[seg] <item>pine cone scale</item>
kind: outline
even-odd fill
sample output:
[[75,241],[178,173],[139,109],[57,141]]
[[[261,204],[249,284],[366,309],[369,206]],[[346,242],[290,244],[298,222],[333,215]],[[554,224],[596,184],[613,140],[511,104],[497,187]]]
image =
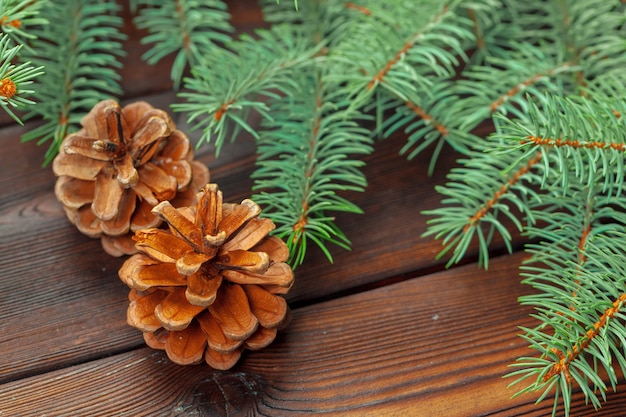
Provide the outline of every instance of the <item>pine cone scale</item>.
[[[266,238],[269,233],[275,229],[274,223],[270,219],[264,218],[262,219],[254,218],[249,220],[244,226],[235,236],[224,243],[220,250],[220,253],[224,253],[235,250],[248,250]],[[256,252],[266,252],[268,251],[260,250]],[[276,257],[270,256],[272,259],[276,260]]]
[[202,270],[189,276],[187,280],[188,287],[185,294],[188,301],[190,303],[197,306],[206,307],[214,303],[219,289],[222,283],[222,276],[218,274],[211,275]]
[[253,285],[247,285],[244,289],[248,298],[252,312],[264,328],[275,328],[281,325],[285,319],[288,307],[284,298],[276,296],[259,286]]
[[[86,114],[81,122],[84,127],[90,126],[95,134],[94,137],[98,139],[112,139],[116,144],[120,144],[120,140],[117,134],[117,120],[114,120],[114,113],[120,112],[120,105],[113,100],[105,100],[96,104],[90,113]],[[110,128],[109,123],[110,121],[112,125]]]
[[190,183],[193,177],[193,169],[191,165],[188,161],[173,161],[163,162],[163,160],[157,160],[154,165],[160,168],[170,176],[176,180],[178,190],[186,189]]
[[[101,136],[101,138],[105,138],[112,143],[118,146],[118,150],[123,150],[121,149],[128,141],[124,136],[125,132],[127,135],[130,133],[124,119],[121,115],[122,110],[119,103],[114,102],[107,106],[104,112],[104,127],[106,130],[105,136]],[[100,122],[100,127],[102,123],[102,119],[98,117],[97,122]]]
[[149,347],[160,350],[165,350],[165,345],[166,341],[169,336],[169,332],[168,332],[162,328],[158,330],[153,332],[143,332],[144,340]]
[[[271,259],[279,263],[283,263],[287,261],[289,257],[289,251],[287,247],[282,240],[274,236],[268,236],[267,238],[260,242],[256,244],[250,249],[255,251],[268,253]],[[274,228],[272,222],[272,231]]]
[[126,154],[123,158],[114,164],[117,170],[117,179],[120,184],[123,188],[128,188],[132,187],[138,183],[139,177],[138,172],[134,165],[132,157],[130,154]]
[[158,330],[161,326],[161,324],[153,313],[156,307],[166,296],[168,292],[162,291],[156,291],[141,297],[137,296],[133,297],[136,298],[130,302],[127,312],[127,321],[130,325],[138,328],[146,332],[152,332]]
[[77,154],[64,154],[64,158],[56,158],[53,162],[53,171],[58,176],[70,176],[68,177],[84,180],[94,180],[101,171],[110,164],[106,161],[102,160],[90,159],[85,158],[81,155]]
[[133,270],[131,281],[133,288],[139,291],[144,291],[154,287],[183,287],[187,285],[187,278],[179,274],[174,264],[164,263],[166,264],[150,264],[138,265],[135,270]]
[[215,236],[217,232],[217,226],[222,221],[223,211],[222,193],[217,188],[216,184],[208,184],[205,188],[205,192],[200,199],[196,209],[195,222],[203,231],[205,235]]
[[215,263],[224,269],[231,269],[248,271],[257,274],[264,274],[268,268],[270,263],[270,258],[268,254],[263,252],[252,252],[244,250],[232,250],[218,257]]
[[73,154],[82,156],[83,157],[103,161],[112,161],[116,156],[114,152],[117,150],[117,145],[113,143],[108,143],[100,140],[75,133],[68,136],[64,141],[64,152],[69,155]]
[[134,239],[135,239],[137,248],[162,262],[170,262],[174,263],[186,253],[193,250],[187,241],[160,229],[149,229],[136,232]]
[[154,310],[154,314],[161,323],[164,328],[170,331],[176,331],[185,329],[197,314],[204,310],[204,307],[194,306],[187,301],[185,294],[185,289],[181,288],[174,288],[162,301]]
[[101,236],[101,243],[105,252],[113,256],[120,257],[127,254],[131,253],[136,252],[135,244],[131,237],[127,234],[124,235],[116,236],[115,237],[104,235]]
[[217,231],[220,232],[224,232],[227,237],[231,235],[236,230],[240,228],[246,222],[254,217],[259,215],[261,210],[259,206],[251,200],[245,200],[236,207],[234,211],[223,218],[219,223]]
[[251,272],[234,270],[227,270],[223,271],[224,276],[230,281],[235,283],[242,284],[273,285],[288,288],[292,285],[294,276],[292,271],[289,266],[283,263],[274,263],[268,267],[264,274],[260,274]]
[[197,191],[201,189],[209,181],[210,177],[209,173],[205,166],[197,161],[191,161],[190,163],[192,174],[192,178],[190,184],[184,189],[178,192],[175,198],[169,201],[176,207],[188,207],[197,203]]
[[192,221],[188,219],[172,206],[170,202],[166,201],[163,201],[153,208],[152,212],[163,219],[185,239],[195,251],[203,251],[204,248],[202,232]]
[[165,349],[168,356],[177,363],[184,365],[195,364],[203,360],[206,342],[206,338],[200,327],[197,323],[191,323],[188,328],[181,331],[175,331],[171,332],[165,343]]
[[91,208],[95,216],[104,221],[110,220],[117,214],[121,200],[124,193],[124,189],[120,185],[113,170],[104,168],[96,177],[94,199]]
[[[142,182],[138,182],[133,188],[141,200],[149,204],[151,207],[151,209],[160,202],[150,188]],[[154,216],[151,214],[153,218]]]
[[101,229],[104,234],[111,236],[119,236],[128,233],[130,229],[130,221],[134,211],[137,199],[134,192],[122,193],[121,199],[117,207],[117,212],[115,216],[109,220],[103,221],[101,223]]
[[76,225],[77,229],[84,234],[91,237],[100,237],[102,233],[101,229],[102,221],[96,217],[89,206],[84,206],[79,209],[70,213],[66,210],[71,222]]
[[[121,280],[126,284],[134,288],[132,284],[135,280],[135,275],[140,273],[139,267],[140,268],[147,265],[156,265],[160,264],[158,261],[144,254],[140,253],[127,259],[123,264],[119,270],[118,274]],[[131,294],[135,294],[135,291],[131,290]]]
[[124,118],[121,120],[122,126],[124,132],[129,132],[132,130],[128,122],[133,123],[136,125],[139,124],[142,119],[147,116],[153,108],[150,104],[144,101],[138,101],[127,104],[123,109]]
[[273,342],[277,334],[277,328],[270,328],[260,327],[252,336],[245,340],[244,344],[247,349],[252,350],[259,350],[264,348]]
[[138,170],[139,174],[139,180],[148,187],[159,201],[163,201],[168,200],[174,197],[178,188],[175,177],[169,175],[162,169],[151,163],[146,163]]
[[[182,160],[188,155],[190,154],[190,144],[186,137],[179,131],[173,131],[170,135],[168,142],[165,145],[162,151],[163,155],[167,155],[168,160],[174,160],[172,161]],[[203,185],[209,181],[207,179]]]
[[138,230],[152,228],[157,227],[160,223],[160,219],[154,216],[152,212],[153,205],[147,201],[143,199],[139,199],[139,201],[135,208],[130,224],[130,230],[134,232]]
[[59,201],[61,201],[64,206],[71,209],[77,209],[90,202],[93,201],[95,189],[93,181],[88,181],[67,177],[61,177],[55,184],[55,195]]
[[196,273],[204,263],[210,260],[214,257],[215,251],[206,253],[202,252],[189,251],[183,254],[181,258],[177,260],[176,265],[179,273],[186,276],[190,276]]
[[150,153],[153,153],[158,149],[154,146],[157,141],[170,135],[170,129],[165,119],[153,116],[148,119],[135,133],[133,142],[128,152],[138,161],[152,158],[151,157]]
[[205,353],[205,360],[209,366],[215,369],[222,370],[227,370],[231,368],[238,362],[241,357],[242,352],[243,348],[239,348],[227,353],[220,353],[216,351],[211,349],[207,349]]
[[208,344],[210,348],[220,353],[225,354],[229,353],[240,347],[243,343],[243,340],[234,340],[227,337],[222,330],[221,326],[209,312],[206,311],[196,317],[207,338]]
[[221,326],[224,333],[228,338],[235,340],[243,340],[251,336],[258,327],[258,320],[252,313],[247,297],[243,289],[238,285],[225,285],[220,288],[220,293],[214,303],[209,306],[209,311]]

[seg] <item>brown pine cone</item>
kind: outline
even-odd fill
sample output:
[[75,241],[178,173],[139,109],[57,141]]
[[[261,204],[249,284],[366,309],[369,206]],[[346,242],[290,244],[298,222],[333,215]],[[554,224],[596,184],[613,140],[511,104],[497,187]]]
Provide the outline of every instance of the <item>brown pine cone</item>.
[[198,196],[197,206],[176,209],[168,202],[162,202],[152,210],[169,225],[169,230],[153,228],[137,231],[134,238],[139,252],[126,260],[119,272],[120,277],[130,288],[130,303],[127,314],[128,323],[144,332],[144,338],[149,346],[165,350],[170,359],[179,364],[192,364],[205,360],[212,368],[229,369],[238,361],[244,349],[261,349],[274,340],[278,328],[286,324],[288,313],[287,302],[278,294],[285,294],[293,283],[293,272],[285,262],[288,257],[288,248],[282,240],[268,235],[275,227],[271,220],[259,217],[260,207],[251,200],[245,200],[240,204],[227,204],[222,202],[222,194],[215,184],[208,184]]
[[104,250],[114,256],[137,253],[130,233],[137,230],[156,226],[162,221],[150,211],[161,201],[171,200],[174,205],[194,205],[197,191],[209,181],[208,167],[193,160],[193,153],[187,136],[179,131],[167,113],[141,101],[132,103],[122,107],[113,100],[105,100],[98,103],[81,121],[82,129],[64,139],[59,153],[53,163],[53,171],[58,177],[55,187],[56,197],[64,207],[68,218],[83,233],[91,237],[101,237]]

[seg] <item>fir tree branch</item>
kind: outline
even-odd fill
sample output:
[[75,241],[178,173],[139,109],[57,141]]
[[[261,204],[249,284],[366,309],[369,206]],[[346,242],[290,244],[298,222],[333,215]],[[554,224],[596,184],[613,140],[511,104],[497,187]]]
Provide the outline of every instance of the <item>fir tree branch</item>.
[[437,159],[445,144],[449,145],[455,150],[466,155],[471,151],[469,150],[482,140],[459,126],[464,118],[457,117],[454,110],[459,101],[458,97],[450,94],[450,83],[446,81],[434,82],[428,91],[417,94],[408,93],[410,100],[402,104],[396,99],[389,95],[387,99],[379,99],[381,110],[395,109],[395,113],[385,119],[382,124],[381,129],[385,138],[402,128],[407,137],[407,144],[401,148],[400,153],[412,159],[428,147],[434,144],[435,145],[429,166],[429,175],[434,172]]
[[[580,97],[565,98],[554,96],[546,99],[541,108],[535,102],[529,102],[528,109],[529,118],[533,121],[505,121],[507,134],[501,137],[517,150],[524,149],[525,154],[531,154],[542,148],[547,156],[544,161],[545,168],[541,187],[551,186],[550,181],[557,181],[565,194],[569,183],[569,172],[574,172],[578,178],[586,178],[589,188],[598,177],[603,180],[603,191],[609,194],[620,193],[623,185],[624,143],[626,143],[626,124],[624,119],[616,117],[616,113],[623,113],[626,109],[625,104],[618,100],[599,97],[588,99]],[[588,115],[590,111],[596,116],[592,121]]]
[[33,83],[34,79],[43,73],[43,67],[32,67],[29,61],[18,65],[12,64],[18,55],[22,45],[18,45],[10,47],[11,41],[8,35],[2,34],[0,38],[0,105],[17,123],[23,124],[18,116],[10,108],[20,108],[35,103],[26,97],[33,95],[34,91],[24,88]]
[[500,199],[526,174],[531,170],[534,165],[541,161],[544,153],[538,152],[533,158],[526,162],[526,164],[521,166],[514,174],[510,176],[483,206],[469,218],[468,222],[464,227],[465,234],[470,228],[476,227],[479,221],[484,218],[487,213],[492,210],[495,204],[497,204]]
[[[597,149],[611,149],[623,152],[626,148],[626,144],[622,143],[605,142],[595,141],[582,141],[574,139],[546,138],[531,136],[526,137],[528,138],[519,142],[522,144],[532,143],[536,145],[541,145],[549,148],[554,147],[576,148]],[[616,118],[619,118],[619,112],[615,111]]]
[[495,100],[488,106],[491,114],[499,109],[508,101],[513,97],[521,95],[522,92],[528,90],[529,87],[535,84],[543,78],[545,77],[549,77],[560,72],[567,71],[570,66],[569,62],[554,68],[552,68],[543,73],[533,75],[529,78],[522,81],[507,91]]
[[551,351],[557,356],[559,360],[553,364],[550,370],[543,376],[543,380],[546,381],[561,373],[568,383],[572,384],[572,377],[570,373],[570,368],[572,361],[579,357],[584,350],[588,347],[593,338],[599,335],[601,330],[606,327],[607,321],[615,316],[619,312],[626,300],[626,293],[619,295],[616,301],[613,302],[611,307],[607,308],[600,317],[586,333],[583,339],[575,344],[568,350],[566,354],[555,349]]
[[474,9],[471,8],[467,10],[469,19],[472,21],[472,27],[475,39],[476,39],[476,47],[479,51],[483,51],[486,45],[486,40],[485,42],[483,27],[479,21]]
[[[405,4],[401,5],[389,4],[387,8],[380,7],[373,1],[364,1],[359,5],[372,11],[368,15],[351,9],[353,17],[350,23],[343,25],[342,41],[328,54],[329,65],[332,69],[333,81],[343,85],[344,94],[351,97],[356,107],[367,103],[379,85],[403,102],[409,100],[407,93],[427,89],[433,79],[439,77],[447,78],[453,74],[460,61],[466,59],[462,46],[465,41],[472,38],[470,22],[456,13],[456,5],[451,3],[444,5],[439,2],[420,2],[414,5]],[[363,56],[363,45],[368,45],[368,56]]]
[[[257,131],[246,122],[246,115],[253,109],[267,119],[272,118],[263,99],[285,95],[296,86],[292,79],[295,70],[311,64],[312,60],[321,47],[317,45],[312,47],[309,40],[294,32],[289,25],[274,25],[271,30],[261,30],[257,31],[258,39],[244,34],[240,40],[228,43],[229,50],[221,50],[205,57],[195,71],[192,67],[193,78],[185,79],[186,91],[179,94],[186,102],[171,106],[174,110],[188,113],[188,120],[193,129],[202,129],[200,143],[211,141],[211,136],[215,137],[216,154],[217,156],[226,137],[234,137],[242,129],[257,137]],[[255,65],[248,64],[255,61]]]
[[428,25],[414,34],[407,40],[399,51],[390,59],[386,63],[367,84],[367,89],[370,90],[382,82],[385,77],[394,66],[414,47],[416,43],[424,37],[426,33],[430,31],[434,27],[444,18],[448,10],[445,4],[439,13],[434,15]]
[[359,168],[364,164],[352,156],[370,153],[372,149],[369,130],[359,127],[364,117],[350,105],[350,101],[333,78],[325,55],[330,54],[347,39],[343,24],[351,24],[348,15],[364,13],[364,9],[356,10],[341,2],[305,4],[299,14],[290,9],[269,4],[263,9],[270,21],[287,21],[296,23],[302,37],[312,45],[323,45],[322,56],[311,63],[316,66],[301,67],[292,77],[299,84],[285,98],[268,102],[272,112],[272,119],[266,118],[263,122],[265,129],[260,133],[258,167],[255,173],[255,190],[262,191],[257,198],[278,226],[276,233],[286,239],[291,251],[291,264],[298,265],[303,261],[307,248],[314,242],[332,262],[331,254],[327,246],[330,242],[348,250],[350,242],[343,232],[335,225],[334,212],[361,213],[360,208],[339,195],[344,191],[362,191],[367,183]]
[[460,7],[471,23],[472,32],[475,38],[466,47],[468,54],[471,54],[470,64],[484,64],[487,57],[494,57],[503,58],[508,56],[511,50],[511,45],[523,38],[522,30],[518,21],[517,3],[509,0],[481,0],[479,1],[466,1],[461,3]]
[[[522,297],[519,302],[534,306],[538,313],[534,316],[543,323],[533,329],[524,329],[524,338],[542,355],[537,358],[520,358],[514,366],[520,369],[508,375],[519,377],[511,385],[530,379],[534,381],[518,393],[543,390],[540,400],[555,388],[555,408],[562,395],[567,416],[573,385],[578,385],[596,408],[600,406],[598,393],[604,398],[608,387],[599,375],[601,368],[606,371],[611,387],[615,389],[617,378],[614,369],[614,359],[622,370],[626,370],[624,343],[625,331],[622,320],[626,317],[621,310],[626,297],[624,293],[625,273],[623,262],[624,251],[619,242],[623,237],[625,200],[622,196],[617,200],[604,198],[592,215],[591,222],[595,230],[593,243],[585,242],[584,266],[570,259],[579,257],[579,248],[571,246],[571,242],[577,240],[575,228],[566,227],[577,222],[583,224],[585,215],[572,202],[563,204],[563,198],[555,195],[550,204],[566,209],[566,213],[555,212],[544,217],[548,222],[548,229],[539,230],[537,237],[544,239],[541,243],[528,246],[533,256],[523,267],[525,282],[538,289],[541,293]],[[597,192],[585,193],[582,187],[577,195],[592,204],[600,196]],[[614,222],[606,223],[615,209],[617,203],[618,211]],[[563,216],[571,216],[563,227]],[[570,308],[573,302],[577,308]]]
[[[444,204],[454,206],[425,212],[438,217],[429,221],[430,226],[425,235],[434,235],[438,238],[443,237],[444,250],[439,256],[454,248],[450,263],[457,262],[462,258],[476,232],[479,240],[479,257],[486,266],[489,240],[482,235],[479,225],[486,221],[499,230],[508,246],[510,240],[508,232],[493,212],[494,208],[503,211],[521,231],[521,224],[502,203],[503,199],[516,205],[520,212],[532,218],[527,202],[518,200],[511,192],[515,190],[536,200],[541,201],[535,192],[518,180],[524,178],[544,190],[557,189],[564,196],[568,195],[572,178],[585,179],[589,188],[600,180],[603,193],[620,195],[623,183],[626,134],[624,120],[615,116],[614,111],[622,112],[626,110],[624,103],[599,97],[593,101],[583,98],[569,99],[556,96],[545,99],[541,109],[533,102],[528,102],[529,115],[527,120],[511,120],[499,116],[499,132],[483,144],[485,151],[472,154],[473,159],[464,161],[464,167],[452,170],[448,178],[454,182],[436,189],[447,198],[443,200]],[[591,109],[598,116],[596,121],[589,120],[586,116]],[[584,141],[570,139],[575,133],[590,139]],[[546,139],[551,136],[562,136],[558,139]],[[601,121],[602,129],[597,128]]]
[[613,68],[623,68],[626,63],[623,27],[625,19],[623,12],[618,10],[618,1],[595,0],[584,2],[568,0],[554,1],[550,8],[550,15],[556,24],[555,41],[560,42],[566,54],[568,61],[579,68],[575,73],[574,80],[579,87],[585,87],[589,81]]
[[564,95],[568,93],[563,81],[563,76],[575,70],[570,63],[565,62],[561,56],[551,55],[552,51],[547,51],[527,44],[511,43],[512,48],[505,57],[488,57],[483,65],[474,65],[462,73],[462,79],[452,85],[449,94],[458,97],[458,102],[449,110],[455,112],[457,118],[461,119],[460,129],[471,130],[497,113],[513,116],[518,119],[528,118],[529,110],[528,97],[532,97],[535,103],[544,103],[550,95]]
[[[472,158],[461,161],[464,166],[451,170],[448,180],[455,181],[435,189],[445,197],[441,202],[446,206],[433,210],[424,211],[424,215],[435,216],[428,221],[429,226],[424,236],[434,235],[438,239],[443,238],[444,249],[439,253],[438,258],[453,250],[448,265],[459,262],[464,256],[472,240],[477,236],[479,244],[479,264],[484,267],[488,266],[489,246],[496,231],[501,235],[508,250],[512,252],[510,232],[498,217],[502,214],[511,221],[519,230],[524,230],[519,215],[525,215],[529,224],[534,221],[529,208],[527,198],[537,198],[528,185],[537,184],[538,175],[534,172],[544,156],[539,152],[532,155],[516,153],[498,154],[488,151],[471,153]],[[485,149],[499,140],[495,137],[485,143]],[[518,209],[520,214],[512,212],[510,205]],[[488,226],[487,232],[482,228]]]
[[[583,219],[580,236],[577,246],[578,253],[577,278],[573,281],[576,288],[573,289],[571,294],[574,299],[577,295],[578,287],[580,284],[580,280],[578,277],[580,274],[580,270],[587,259],[585,252],[592,232],[592,224],[594,216],[594,208],[591,200],[590,202],[591,190],[587,190],[587,195],[584,204]],[[570,310],[575,310],[576,306],[573,301],[570,305]]]
[[155,64],[168,55],[177,53],[171,69],[171,78],[174,83],[174,88],[178,89],[185,69],[189,66],[194,66],[202,62],[202,57],[212,52],[220,44],[228,42],[233,28],[229,22],[230,17],[225,2],[218,0],[203,1],[191,0],[180,0],[157,3],[152,0],[138,0],[139,14],[134,20],[137,27],[148,31],[148,35],[142,39],[142,43],[149,43],[154,45],[142,57],[148,64]]
[[45,66],[45,75],[40,77],[35,85],[40,103],[25,116],[29,118],[37,116],[43,118],[44,124],[23,135],[22,141],[38,140],[39,144],[51,141],[50,147],[46,153],[44,164],[48,164],[55,156],[64,137],[69,133],[78,129],[79,123],[84,114],[99,101],[114,94],[121,94],[119,83],[119,76],[116,71],[121,65],[118,59],[123,53],[120,41],[125,37],[120,31],[123,21],[115,14],[120,8],[113,0],[70,0],[63,2],[47,1],[40,10],[42,14],[49,17],[50,23],[33,32],[39,38],[32,42],[35,53],[25,55],[35,64]]
[[43,1],[21,0],[6,0],[0,3],[0,28],[12,41],[16,45],[22,45],[25,51],[30,49],[29,41],[37,37],[31,30],[34,26],[46,25],[49,22],[44,18],[39,16],[39,11],[44,3]]
[[316,243],[332,262],[332,257],[325,244],[332,243],[349,249],[349,241],[342,231],[334,225],[334,219],[328,212],[344,212],[361,213],[359,208],[336,193],[345,190],[362,191],[366,184],[365,176],[358,170],[364,163],[350,158],[348,154],[362,154],[372,152],[371,139],[368,130],[358,126],[355,120],[363,116],[348,109],[349,105],[342,96],[335,95],[336,86],[326,85],[321,73],[302,72],[298,78],[301,85],[300,94],[295,98],[285,98],[272,105],[275,117],[271,123],[265,122],[269,129],[261,133],[258,144],[258,168],[252,177],[256,178],[254,189],[262,192],[255,197],[255,201],[264,206],[264,212],[278,224],[276,234],[287,241],[291,255],[291,262],[295,267],[303,262],[309,240]]

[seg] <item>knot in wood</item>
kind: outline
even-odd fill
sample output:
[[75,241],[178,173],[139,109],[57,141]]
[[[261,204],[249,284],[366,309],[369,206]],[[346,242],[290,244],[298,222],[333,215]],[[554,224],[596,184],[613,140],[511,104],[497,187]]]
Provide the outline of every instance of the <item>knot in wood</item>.
[[202,380],[192,388],[192,394],[183,400],[190,403],[182,404],[188,415],[208,416],[212,417],[233,416],[244,416],[257,415],[257,406],[261,396],[262,386],[260,379],[257,375],[241,372],[234,373],[214,372],[208,377]]

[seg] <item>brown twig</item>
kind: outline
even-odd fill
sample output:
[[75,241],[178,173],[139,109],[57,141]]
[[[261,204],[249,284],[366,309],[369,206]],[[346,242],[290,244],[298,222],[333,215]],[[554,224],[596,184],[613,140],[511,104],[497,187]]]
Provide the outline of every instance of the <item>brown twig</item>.
[[527,137],[528,141],[524,140],[522,143],[526,143],[529,141],[539,145],[551,147],[561,147],[584,148],[590,149],[594,148],[599,149],[606,149],[610,148],[615,150],[622,151],[626,151],[626,144],[620,143],[613,143],[594,141],[586,142],[582,142],[578,140],[545,138],[531,135]]
[[473,24],[473,31],[476,38],[476,45],[478,49],[484,49],[485,45],[485,41],[475,12],[473,9],[468,9],[468,13],[469,17]]
[[[378,83],[382,82],[384,78],[397,62],[399,62],[406,53],[412,48],[415,43],[419,40],[423,33],[423,31],[420,31],[411,36],[411,37],[398,52],[394,55],[392,59],[388,61],[384,67],[378,72],[368,84],[367,88],[370,90]],[[444,6],[441,12],[434,17],[431,23],[436,23],[441,20],[443,16],[447,11],[447,6]]]
[[571,64],[567,63],[555,68],[554,68],[544,73],[537,74],[522,82],[518,84],[509,90],[504,94],[490,104],[489,108],[492,113],[496,111],[500,107],[510,98],[514,96],[519,93],[522,89],[534,84],[542,78],[553,74],[557,71],[565,67],[569,67]]
[[594,324],[592,328],[587,331],[583,339],[579,342],[573,345],[571,349],[565,354],[557,349],[550,349],[559,359],[545,375],[543,380],[547,381],[554,376],[558,374],[563,374],[569,384],[572,379],[569,370],[571,362],[577,358],[583,350],[587,348],[592,339],[599,334],[601,329],[605,327],[608,319],[612,317],[619,312],[624,302],[626,302],[626,293],[623,293],[617,300],[613,302],[611,307],[607,308],[598,320]]
[[[307,179],[306,189],[304,191],[301,203],[301,213],[296,223],[291,227],[294,232],[292,243],[296,243],[305,232],[306,227],[308,223],[308,213],[309,209],[308,198],[311,191],[309,179],[313,176],[315,169],[314,165],[309,164],[305,172],[305,176]],[[312,124],[311,135],[309,141],[309,151],[307,157],[309,162],[314,159],[314,149],[318,137],[322,119],[321,116],[321,109],[323,105],[322,99],[320,95],[322,87],[318,86],[318,94],[316,98],[316,111],[317,115]]]
[[214,118],[216,121],[220,121],[230,106],[234,103],[235,99],[232,99],[222,104],[220,107],[215,113]]
[[372,15],[372,13],[367,7],[358,5],[354,3],[350,2],[347,2],[345,6],[349,9],[355,10],[365,15],[370,16]]
[[499,188],[489,200],[474,215],[470,217],[468,222],[465,226],[464,231],[465,233],[471,227],[476,225],[480,219],[482,219],[491,209],[502,196],[515,184],[537,163],[541,160],[543,153],[539,151],[535,156],[535,157],[528,161],[526,165],[523,166]]
[[426,122],[430,124],[445,138],[448,134],[448,129],[442,124],[436,120],[430,115],[427,113],[420,107],[414,103],[408,101],[404,104]]

